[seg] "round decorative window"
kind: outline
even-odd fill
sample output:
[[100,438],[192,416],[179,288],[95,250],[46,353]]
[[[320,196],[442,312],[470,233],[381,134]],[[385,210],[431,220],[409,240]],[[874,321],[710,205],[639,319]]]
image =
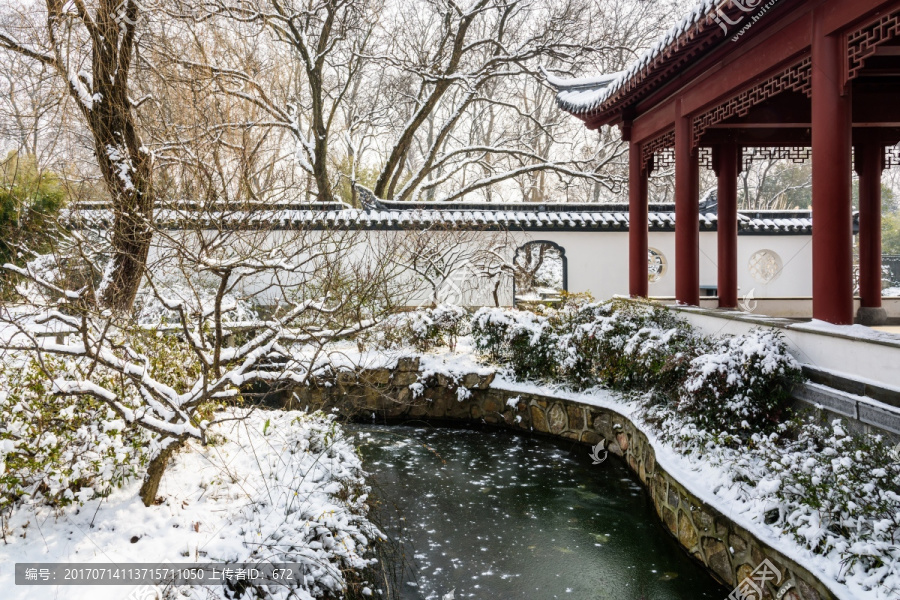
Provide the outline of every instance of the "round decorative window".
[[748,268],[749,272],[755,281],[762,284],[767,284],[775,280],[781,273],[783,266],[781,257],[775,252],[771,250],[765,249],[756,252],[749,258]]
[[667,268],[667,262],[665,257],[662,252],[654,248],[649,248],[648,253],[648,275],[650,284],[658,281],[666,274]]

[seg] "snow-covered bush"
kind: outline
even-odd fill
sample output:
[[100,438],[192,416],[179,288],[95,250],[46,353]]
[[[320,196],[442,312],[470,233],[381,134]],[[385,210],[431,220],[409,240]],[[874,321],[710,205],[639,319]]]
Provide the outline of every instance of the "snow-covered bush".
[[476,348],[494,360],[508,364],[517,376],[526,379],[553,380],[559,377],[559,363],[558,338],[555,319],[527,311],[509,310],[494,308],[484,308],[475,313],[472,322],[472,335]]
[[800,366],[788,353],[779,333],[758,329],[745,335],[714,341],[698,333],[664,307],[634,301],[614,300],[610,302],[575,304],[537,314],[531,312],[493,308],[479,310],[473,317],[472,334],[476,349],[494,361],[508,365],[519,378],[555,381],[583,389],[599,385],[619,390],[645,392],[645,402],[652,405],[673,405],[683,417],[715,435],[749,431],[779,420],[792,388],[801,378]]
[[581,389],[601,385],[618,389],[657,390],[669,395],[681,384],[691,359],[705,348],[704,339],[694,334],[688,326],[663,308],[636,302],[616,300],[602,303],[568,303],[559,310],[545,310],[541,314],[500,309],[481,309],[473,319],[473,338],[477,349],[494,361],[508,364],[519,377],[560,381]]
[[432,308],[421,308],[409,314],[405,324],[407,329],[406,334],[409,343],[422,352],[426,352],[434,347],[446,345],[453,351],[460,336],[467,334],[470,323],[468,313],[461,306],[442,304]]
[[12,360],[8,358],[0,368],[0,510],[24,501],[58,506],[89,499],[96,494],[103,495],[133,477],[140,477],[152,453],[159,449],[153,435],[132,425],[128,425],[105,404],[90,397],[76,399],[52,394],[53,377],[79,370],[80,366],[75,360],[44,359],[42,366],[30,359]]
[[700,338],[694,335],[688,326],[664,308],[631,301],[614,300],[606,303],[583,305],[560,315],[561,326],[565,331],[560,334],[560,351],[564,356],[563,365],[568,381],[577,387],[590,387],[601,383],[606,386],[619,389],[657,390],[667,392],[679,383],[684,364],[699,351]]
[[[369,490],[359,455],[333,416],[322,413],[257,413],[237,425],[242,435],[226,434],[226,443],[217,452],[235,456],[228,473],[213,479],[207,492],[214,496],[239,499],[240,509],[204,548],[210,558],[227,562],[299,563],[301,569],[299,589],[269,589],[275,598],[344,598],[353,586],[362,587],[363,581],[349,581],[358,578],[377,561],[369,555],[375,540],[385,537],[367,519]],[[258,460],[245,446],[267,448]]]
[[503,362],[508,360],[508,330],[513,322],[512,311],[501,308],[482,308],[475,313],[472,318],[471,333],[476,349],[491,360],[497,362]]
[[773,436],[760,439],[759,455],[764,466],[753,492],[778,509],[777,526],[788,532],[803,546],[819,554],[836,551],[846,566],[845,574],[862,573],[869,586],[875,587],[891,574],[895,577],[900,566],[900,463],[888,444],[879,436],[870,435],[860,436],[849,434],[838,419],[828,425],[806,423],[799,427],[796,440],[779,441]]
[[684,416],[713,431],[736,432],[742,430],[758,430],[766,425],[778,422],[790,395],[792,387],[802,379],[800,364],[788,353],[780,333],[770,330],[756,329],[744,335],[719,339],[709,352],[700,355],[692,360],[678,397],[677,409]]

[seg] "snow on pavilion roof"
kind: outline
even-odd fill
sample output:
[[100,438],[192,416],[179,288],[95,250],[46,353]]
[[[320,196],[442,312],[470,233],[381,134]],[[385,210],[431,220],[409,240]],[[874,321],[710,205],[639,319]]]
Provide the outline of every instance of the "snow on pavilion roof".
[[575,115],[580,116],[598,112],[614,101],[625,92],[634,87],[647,75],[658,61],[671,55],[692,40],[698,32],[711,25],[720,30],[720,26],[715,21],[713,15],[719,5],[730,4],[721,0],[703,0],[695,5],[679,22],[662,36],[624,71],[596,77],[565,79],[546,74],[548,82],[557,89],[557,101],[560,108]]
[[[158,226],[170,228],[198,227],[246,229],[250,228],[295,229],[422,229],[435,226],[453,229],[503,229],[533,231],[628,231],[628,205],[591,203],[531,204],[520,203],[490,204],[460,203],[433,205],[384,201],[383,207],[368,210],[351,208],[341,203],[325,204],[286,204],[262,208],[209,211],[186,205],[172,209],[158,209],[155,220]],[[739,231],[743,234],[786,235],[810,234],[812,223],[810,211],[762,211],[739,213]],[[113,213],[103,206],[83,206],[62,215],[71,227],[110,227]],[[674,204],[650,204],[649,227],[651,231],[673,231],[675,222]],[[700,230],[715,230],[717,219],[715,209],[700,208]]]

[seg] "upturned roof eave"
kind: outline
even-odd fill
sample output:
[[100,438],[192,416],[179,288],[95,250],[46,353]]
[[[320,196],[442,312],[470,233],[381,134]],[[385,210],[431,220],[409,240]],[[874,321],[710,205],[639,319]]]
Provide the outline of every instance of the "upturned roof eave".
[[[678,35],[668,44],[658,50],[649,59],[643,56],[633,63],[626,71],[634,70],[633,74],[623,80],[609,96],[601,101],[596,107],[579,111],[561,101],[557,102],[559,108],[582,120],[589,128],[593,129],[623,121],[623,115],[635,109],[637,105],[664,88],[673,81],[666,73],[679,67],[678,62],[694,51],[706,55],[728,38],[714,16],[720,10],[730,17],[739,16],[741,12],[728,0],[712,4],[709,10],[682,33]],[[664,40],[671,35],[676,26],[659,39]],[[646,60],[647,64],[637,67],[642,62]],[[687,13],[684,20],[692,13]],[[736,43],[744,42],[743,38]],[[722,38],[714,41],[713,38]]]

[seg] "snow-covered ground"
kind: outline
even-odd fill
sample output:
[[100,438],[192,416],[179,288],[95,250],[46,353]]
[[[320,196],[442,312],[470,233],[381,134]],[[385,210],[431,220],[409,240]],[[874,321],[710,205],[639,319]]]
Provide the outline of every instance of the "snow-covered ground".
[[[366,518],[366,493],[361,462],[353,446],[343,438],[340,427],[327,417],[294,412],[268,411],[252,413],[245,419],[217,426],[215,443],[204,448],[196,444],[175,456],[163,478],[159,495],[165,499],[162,504],[145,508],[137,495],[139,481],[114,491],[109,497],[58,510],[23,507],[13,514],[0,547],[0,594],[5,600],[49,598],[93,600],[154,597],[150,586],[92,586],[32,587],[14,585],[14,562],[140,563],[169,562],[268,562],[303,563],[308,583],[290,597],[310,600],[317,591],[340,591],[346,569],[361,569],[373,560],[365,556],[373,537],[380,535]],[[180,598],[224,598],[222,587],[199,587],[192,590],[182,587]],[[286,597],[286,589],[275,590],[275,598]]]
[[[123,562],[246,561],[261,540],[268,560],[309,563],[311,587],[338,589],[341,583],[340,568],[366,566],[369,541],[378,534],[365,517],[365,486],[361,464],[353,448],[341,438],[340,429],[326,418],[274,411],[252,413],[246,420],[218,426],[219,441],[205,448],[198,446],[177,455],[165,475],[159,492],[166,502],[146,509],[137,497],[138,482],[113,492],[108,498],[89,501],[82,506],[57,510],[20,508],[8,524],[5,543],[0,540],[0,583],[4,599],[32,598],[51,589],[14,586],[12,565],[17,562]],[[818,576],[839,599],[882,600],[900,597],[900,555],[877,586],[863,573],[847,574],[836,547],[823,555],[813,553],[777,527],[765,524],[765,513],[774,507],[760,485],[737,482],[735,464],[744,458],[741,451],[704,447],[692,452],[673,445],[643,419],[641,404],[622,394],[601,389],[575,393],[562,387],[520,382],[501,369],[492,386],[513,391],[566,398],[622,413],[647,435],[655,449],[658,463],[700,498]],[[467,373],[487,374],[495,369],[482,363],[469,338],[461,338],[454,353],[440,348],[421,357],[420,366],[425,375],[441,373],[457,380]],[[391,367],[400,356],[416,354],[408,349],[358,352],[354,344],[333,348],[332,360],[343,366]],[[143,598],[147,590],[116,587],[64,587],[41,596],[74,599],[133,598]],[[342,488],[356,490],[349,501],[338,500]],[[192,590],[193,597],[204,598],[210,587]],[[290,508],[294,497],[302,498],[298,512]],[[285,534],[295,550],[285,553]]]
[[896,297],[900,296],[900,286],[896,287],[893,287],[885,289],[881,292],[883,297]]

